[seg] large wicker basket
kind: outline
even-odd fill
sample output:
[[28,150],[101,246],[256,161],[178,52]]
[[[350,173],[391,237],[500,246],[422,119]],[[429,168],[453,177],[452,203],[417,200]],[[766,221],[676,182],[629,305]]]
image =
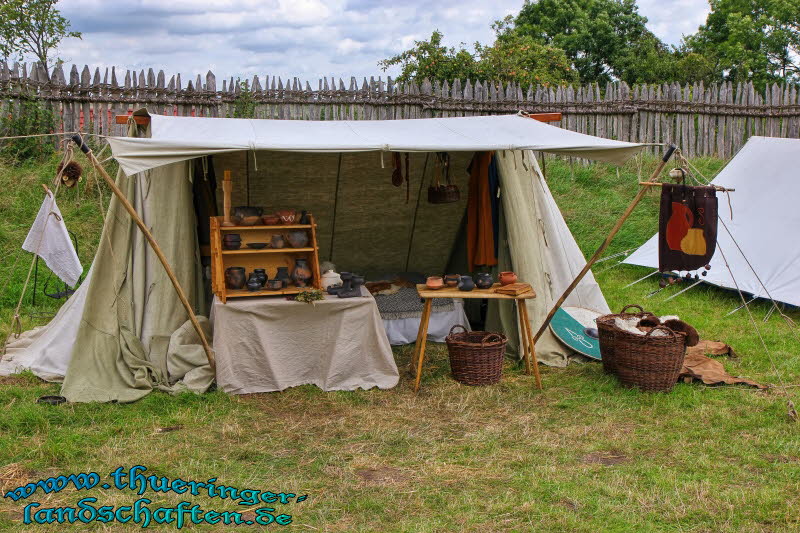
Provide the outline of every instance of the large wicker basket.
[[[634,387],[647,391],[669,392],[676,383],[684,361],[686,346],[686,335],[681,332],[676,332],[665,326],[658,325],[644,335],[622,332],[617,336],[614,348],[614,360],[616,375],[623,385]],[[663,336],[653,335],[658,330],[666,332]]]
[[[497,383],[501,380],[507,337],[502,334],[482,331],[467,331],[463,325],[454,325],[445,340],[447,345],[452,374],[455,380],[466,385],[488,385]],[[461,328],[463,332],[455,332],[456,328]]]
[[[597,318],[596,322],[599,335],[599,345],[604,372],[611,374],[616,374],[614,354],[614,349],[617,337],[619,333],[626,333],[615,326],[615,319],[643,318],[653,314],[644,310],[640,305],[626,305],[620,313],[605,315]],[[639,311],[635,313],[627,312],[628,308],[638,308]]]

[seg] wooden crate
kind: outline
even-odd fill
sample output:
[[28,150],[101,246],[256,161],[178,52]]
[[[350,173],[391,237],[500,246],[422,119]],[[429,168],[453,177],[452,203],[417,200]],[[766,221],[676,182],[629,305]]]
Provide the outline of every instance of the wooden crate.
[[[263,225],[251,226],[236,226],[224,227],[220,225],[224,217],[210,217],[211,240],[212,290],[224,304],[230,298],[256,296],[270,296],[295,294],[308,289],[295,286],[290,282],[289,286],[281,290],[263,290],[251,292],[245,288],[237,290],[227,289],[225,283],[225,270],[230,267],[245,267],[246,277],[256,268],[264,268],[270,280],[276,276],[278,266],[287,266],[291,276],[296,258],[303,258],[307,260],[312,272],[310,287],[321,289],[321,279],[319,263],[319,250],[316,235],[316,225],[313,216],[309,215],[310,224],[304,225],[299,224],[267,226]],[[247,242],[270,242],[273,235],[282,234],[295,229],[306,229],[309,233],[309,246],[304,248],[292,248],[287,245],[280,249],[267,248],[258,250],[247,248]],[[242,246],[239,250],[225,250],[222,246],[223,235],[236,232],[241,236]]]

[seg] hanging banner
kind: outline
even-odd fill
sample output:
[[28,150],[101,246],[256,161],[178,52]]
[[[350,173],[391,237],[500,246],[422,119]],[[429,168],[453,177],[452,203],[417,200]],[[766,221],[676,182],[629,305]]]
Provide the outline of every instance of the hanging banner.
[[699,269],[708,264],[716,249],[718,201],[714,187],[698,186],[687,186],[680,184],[664,184],[662,188],[659,225],[659,270],[663,272],[670,271],[691,271]]

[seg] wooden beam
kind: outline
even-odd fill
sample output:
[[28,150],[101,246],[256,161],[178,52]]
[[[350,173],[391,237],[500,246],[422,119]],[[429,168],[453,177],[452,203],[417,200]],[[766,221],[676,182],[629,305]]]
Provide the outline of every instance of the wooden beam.
[[562,120],[562,113],[558,112],[553,113],[539,113],[525,114],[522,116],[543,122],[553,122]]
[[126,115],[116,115],[115,120],[116,124],[124,125],[128,123],[128,120],[132,118],[136,124],[144,126],[149,125],[150,121],[150,116]]

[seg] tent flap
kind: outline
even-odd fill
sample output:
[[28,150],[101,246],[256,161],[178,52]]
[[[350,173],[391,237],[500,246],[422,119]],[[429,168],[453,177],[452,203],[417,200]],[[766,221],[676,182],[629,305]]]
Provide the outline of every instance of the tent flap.
[[620,164],[635,154],[645,145],[600,138],[552,126],[521,115],[506,115],[371,121],[367,120],[335,121],[240,119],[151,115],[151,138],[108,137],[113,154],[127,175],[131,175],[167,164],[212,154],[244,150],[260,150],[302,152],[352,152],[375,151],[417,152],[464,152],[525,149],[562,154]]

